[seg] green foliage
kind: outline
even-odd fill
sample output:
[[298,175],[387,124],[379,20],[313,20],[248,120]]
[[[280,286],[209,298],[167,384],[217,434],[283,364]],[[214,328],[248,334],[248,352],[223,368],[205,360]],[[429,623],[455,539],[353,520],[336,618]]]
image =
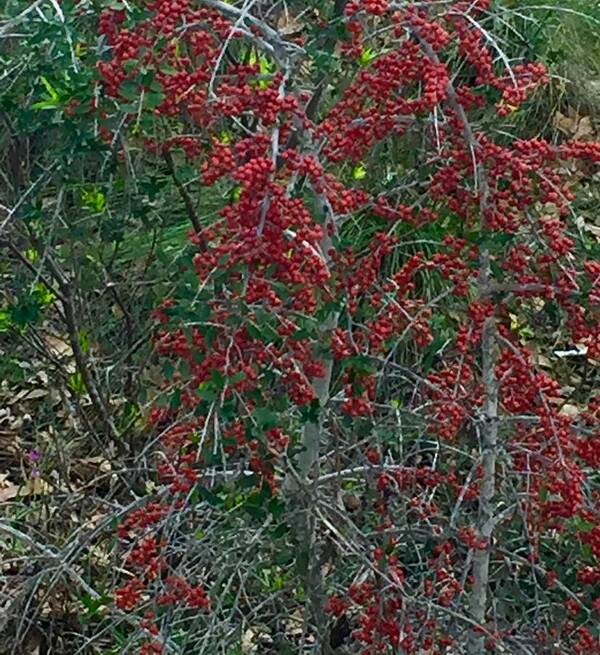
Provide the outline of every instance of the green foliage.
[[[3,262],[0,302],[0,376],[11,385],[23,384],[29,375],[13,354],[14,343],[33,360],[48,334],[67,335],[60,286],[73,290],[76,326],[69,326],[90,366],[91,378],[86,378],[68,353],[66,364],[52,351],[44,354],[52,363],[52,378],[73,405],[78,425],[52,429],[72,450],[53,436],[56,477],[63,475],[64,458],[127,453],[101,482],[110,503],[127,503],[136,484],[127,477],[134,466],[147,467],[148,405],[179,410],[185,401],[181,389],[159,386],[191,377],[192,364],[176,365],[164,359],[158,364],[151,338],[151,311],[167,296],[179,302],[165,311],[171,326],[181,326],[189,340],[192,326],[200,327],[208,345],[219,333],[211,320],[210,291],[198,289],[189,237],[191,225],[188,209],[163,158],[144,149],[142,138],[172,135],[176,121],[153,114],[164,98],[160,84],[143,68],[119,86],[122,102],[104,98],[96,63],[105,55],[106,42],[98,36],[97,13],[109,3],[44,2],[14,29],[20,36],[0,39],[0,68],[6,72],[0,91],[0,151],[7,154],[0,203],[15,209],[6,230],[18,251]],[[599,7],[587,0],[501,0],[502,13],[485,18],[483,28],[494,34],[497,57],[544,59],[556,74],[600,76]],[[244,584],[294,605],[306,601],[302,584],[293,584],[294,549],[283,503],[256,474],[240,471],[231,479],[193,486],[188,501],[219,517],[219,538],[237,544],[239,526],[267,527],[268,561],[248,559],[253,568]],[[406,205],[421,208],[428,164],[420,159],[421,143],[389,138],[362,160],[339,164],[339,176],[375,195],[383,191]],[[390,382],[391,419],[356,422],[345,416],[337,427],[353,434],[357,449],[373,437],[392,453],[434,450],[436,444],[422,444],[423,426]],[[384,273],[396,272],[413,253],[434,251],[448,233],[464,237],[468,242],[500,250],[511,237],[467,232],[455,214],[443,209],[438,221],[417,228],[402,222],[392,228],[402,244],[384,261]],[[340,16],[323,28],[309,22],[303,28],[316,80],[326,80],[322,111],[326,111],[349,83],[329,39],[346,31]],[[201,187],[198,170],[186,161],[183,151],[173,150],[177,175],[204,225],[217,220],[223,204],[241,197],[241,186]],[[453,339],[463,317],[458,314],[432,316],[433,342],[419,353],[408,338],[393,349],[398,362],[418,361],[423,376],[434,368],[447,343]],[[550,133],[549,115],[577,94],[557,79],[550,90],[512,116],[514,134]],[[230,423],[237,417],[236,400],[224,400],[224,392],[245,379],[243,372],[227,377],[215,372],[199,389],[200,400],[194,414],[206,415],[219,403],[218,421]],[[335,243],[363,252],[376,232],[390,230],[387,222],[368,211],[346,218]],[[265,433],[289,414],[290,399],[283,392],[265,409],[258,389],[250,400],[256,404],[246,438],[266,443]],[[246,324],[249,336],[278,346],[277,320],[270,312],[257,310],[253,321],[234,311],[227,321],[232,325]],[[261,78],[252,84],[268,90],[276,63],[255,48],[234,43],[230,50],[241,60],[259,65]],[[95,380],[123,439],[115,439],[100,421],[97,407],[90,408],[88,380]],[[318,342],[319,321],[341,305],[331,303],[316,318],[294,317],[300,328],[294,338],[315,340],[315,349],[327,350],[328,344]],[[111,599],[79,596],[84,624],[103,625],[102,607]],[[419,296],[430,301],[443,287],[438,271],[426,271],[418,275]],[[223,456],[210,437],[196,433],[191,442],[202,443],[206,466],[218,468]],[[104,653],[130,652],[133,628],[109,625],[115,648]],[[290,420],[296,434],[322,414],[316,400]],[[357,356],[343,362],[353,375],[374,373],[373,359]],[[356,68],[367,68],[386,48],[385,43],[376,42],[364,49]],[[148,11],[141,3],[110,3],[116,8],[127,7],[126,20],[133,24]],[[534,326],[527,322],[514,325],[523,341],[539,337]],[[16,17],[31,5],[24,0],[8,1],[6,15]],[[221,143],[235,142],[239,126],[223,124]],[[496,130],[496,115],[483,109],[479,120],[486,129]],[[215,537],[205,526],[193,534],[202,547]],[[93,109],[99,100],[113,104],[111,115],[105,118]],[[312,0],[302,3],[301,11],[323,11],[323,3]],[[588,237],[589,259],[600,257],[597,239]],[[360,478],[344,482],[345,489],[363,490],[364,482]],[[569,529],[586,533],[586,522],[576,516]],[[229,610],[240,600],[231,590],[222,603]],[[279,371],[265,371],[264,385],[275,385]],[[61,478],[52,492],[59,496],[72,483]],[[557,309],[549,301],[542,310],[556,323]],[[579,206],[591,214],[598,209],[594,198]],[[591,560],[589,545],[572,544]],[[287,454],[293,459],[301,447],[293,442]],[[175,643],[185,643],[185,633],[175,630]],[[101,573],[89,563],[91,575],[106,576],[105,565]],[[241,647],[228,650],[230,655],[244,653]],[[93,436],[80,432],[96,426]],[[117,136],[103,138],[103,128]],[[275,290],[286,300],[284,286]]]

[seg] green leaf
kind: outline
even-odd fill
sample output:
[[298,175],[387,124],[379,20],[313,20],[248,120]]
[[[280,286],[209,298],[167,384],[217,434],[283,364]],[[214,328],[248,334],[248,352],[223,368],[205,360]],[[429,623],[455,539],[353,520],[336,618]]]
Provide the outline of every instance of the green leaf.
[[175,368],[172,362],[168,360],[164,360],[162,364],[162,370],[163,374],[167,380],[172,380],[175,372]]
[[32,109],[40,110],[54,109],[58,106],[59,102],[52,100],[44,100],[31,104]]
[[367,170],[363,163],[358,163],[353,169],[352,174],[353,178],[357,180],[366,178]]
[[253,473],[249,475],[243,475],[238,478],[237,485],[240,489],[248,489],[253,488],[257,486],[258,478],[259,477]]
[[371,47],[366,47],[362,52],[359,58],[359,61],[361,65],[365,66],[372,60],[377,56]]
[[[282,522],[270,531],[270,535],[275,539],[277,539],[289,533],[290,529],[287,524]],[[281,551],[276,558],[277,563],[282,564],[287,564],[292,560],[292,556],[289,552]]]
[[39,305],[34,302],[33,303],[31,298],[27,298],[11,309],[11,321],[18,326],[23,328],[36,322],[40,315]]
[[300,411],[302,419],[304,423],[317,421],[320,413],[320,404],[318,400],[314,399],[310,404],[300,407]]
[[200,497],[211,505],[214,506],[222,505],[223,503],[222,499],[218,496],[204,487],[202,486],[196,486],[196,492]]
[[244,371],[239,371],[233,375],[228,377],[228,384],[234,385],[242,381],[246,378],[246,375]]
[[222,390],[225,384],[225,376],[221,372],[216,369],[212,369],[211,374],[211,381],[216,389]]
[[151,110],[156,108],[160,106],[164,101],[165,97],[163,93],[154,91],[150,91],[145,93],[144,98],[144,107]]
[[285,511],[285,504],[280,498],[274,497],[269,502],[267,507],[269,511],[273,516],[274,518],[278,518],[282,516]]
[[160,70],[160,72],[172,75],[176,74],[178,72],[176,68],[167,63],[164,62],[159,65],[158,70]]
[[353,368],[356,372],[368,374],[374,372],[374,368],[373,363],[371,358],[365,355],[354,355],[356,356],[351,356],[345,359],[343,363],[345,367]]
[[266,501],[271,495],[270,491],[267,485],[263,485],[261,489],[249,494],[244,504],[244,510],[254,518],[264,520],[266,512],[264,506]]
[[12,314],[10,310],[6,309],[0,309],[0,333],[10,330],[13,326]]
[[572,520],[574,528],[579,532],[589,532],[594,528],[594,524],[585,520],[581,517],[579,515],[575,515]]
[[96,614],[101,607],[110,605],[111,599],[106,596],[102,596],[99,598],[95,598],[87,594],[83,594],[80,598],[80,600],[84,606],[88,611],[88,616],[92,616]]
[[101,212],[105,209],[107,202],[106,197],[102,191],[95,189],[91,189],[93,190],[84,191],[82,195],[82,201],[85,207],[97,213]]
[[203,383],[199,385],[199,392],[198,394],[201,399],[207,402],[211,403],[217,400],[219,394],[216,390],[207,384]]
[[260,428],[264,430],[267,430],[276,426],[277,424],[277,417],[272,411],[267,408],[263,407],[258,407],[253,411],[252,415],[254,419]]
[[46,89],[51,99],[58,103],[60,99],[60,96],[56,89],[53,87],[46,77],[40,75],[40,80]]
[[172,409],[176,409],[180,407],[181,403],[181,390],[176,388],[171,397],[169,405]]
[[132,101],[138,101],[141,96],[141,92],[138,84],[131,80],[126,80],[119,86],[119,93],[125,98]]
[[67,383],[68,387],[77,395],[82,395],[86,390],[85,382],[84,382],[82,374],[78,371],[69,376]]
[[38,304],[42,307],[48,306],[54,301],[56,297],[54,293],[42,282],[37,282],[34,288],[33,295]]

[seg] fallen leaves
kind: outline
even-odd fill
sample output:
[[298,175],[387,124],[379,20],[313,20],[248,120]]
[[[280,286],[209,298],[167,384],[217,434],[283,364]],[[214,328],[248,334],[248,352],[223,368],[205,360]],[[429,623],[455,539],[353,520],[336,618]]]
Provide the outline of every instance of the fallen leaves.
[[6,480],[4,486],[0,487],[0,502],[6,502],[13,499],[34,496],[49,495],[52,491],[52,486],[40,477],[32,477],[23,484],[19,485]]
[[245,632],[242,638],[241,648],[244,655],[250,655],[255,653],[259,653],[264,646],[272,644],[272,640],[271,635],[259,626],[250,626]]
[[99,475],[108,473],[112,471],[112,466],[110,461],[104,457],[100,456],[94,456],[96,457],[81,458],[74,461],[71,467],[72,473],[80,480],[87,483],[91,482]]
[[590,116],[580,116],[576,110],[569,108],[566,115],[557,110],[553,119],[553,126],[559,131],[565,135],[570,139],[578,141],[594,141],[596,138],[596,133]]
[[43,335],[43,340],[49,352],[58,359],[71,359],[73,356],[72,348],[66,339],[52,334]]

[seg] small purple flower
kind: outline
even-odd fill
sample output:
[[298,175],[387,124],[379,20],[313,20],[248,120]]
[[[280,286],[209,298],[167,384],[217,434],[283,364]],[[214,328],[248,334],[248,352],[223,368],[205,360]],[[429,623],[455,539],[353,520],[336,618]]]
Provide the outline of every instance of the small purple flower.
[[29,459],[31,463],[35,463],[39,461],[41,457],[40,453],[37,449],[33,448],[35,449],[30,450],[28,454]]

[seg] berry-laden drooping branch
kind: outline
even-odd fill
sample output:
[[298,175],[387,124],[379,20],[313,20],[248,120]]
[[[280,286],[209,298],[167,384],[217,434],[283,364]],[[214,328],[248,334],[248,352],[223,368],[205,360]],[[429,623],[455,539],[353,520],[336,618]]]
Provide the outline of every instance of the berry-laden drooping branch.
[[[156,347],[166,363],[165,396],[152,410],[150,423],[160,435],[156,482],[168,495],[129,515],[119,528],[130,576],[115,593],[118,607],[140,614],[140,652],[215,652],[215,647],[267,635],[278,652],[333,652],[344,642],[359,653],[599,653],[600,514],[597,470],[600,462],[599,397],[580,396],[574,413],[562,384],[541,367],[524,328],[536,317],[535,339],[543,348],[550,331],[582,346],[592,363],[600,358],[599,268],[596,245],[580,234],[573,219],[569,166],[580,161],[600,162],[600,145],[588,142],[551,143],[540,138],[512,138],[498,126],[549,80],[542,64],[509,64],[490,34],[492,0],[420,3],[356,0],[301,15],[301,36],[292,38],[261,2],[157,0],[102,12],[100,29],[109,53],[98,65],[105,94],[100,110],[105,138],[115,143],[115,130],[124,129],[146,155],[167,161],[195,226],[190,238],[198,250],[182,276],[181,295],[166,299],[157,312]],[[195,203],[196,183],[225,198],[218,219],[207,224]],[[201,182],[183,184],[176,168],[197,170]]]

